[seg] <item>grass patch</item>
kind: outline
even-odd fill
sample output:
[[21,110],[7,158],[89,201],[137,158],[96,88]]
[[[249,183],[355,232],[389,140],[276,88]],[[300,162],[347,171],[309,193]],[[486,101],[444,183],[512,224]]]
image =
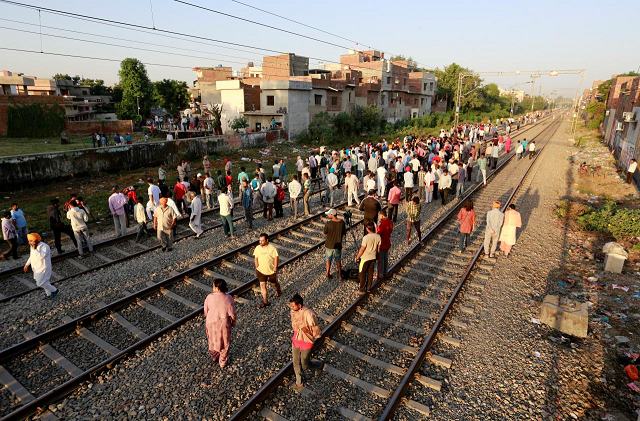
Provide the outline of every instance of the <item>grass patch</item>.
[[616,240],[627,241],[631,240],[635,237],[640,236],[640,209],[619,208],[616,202],[612,201],[607,201],[601,208],[591,210],[578,217],[576,221],[578,226],[583,230],[604,232],[613,236]]

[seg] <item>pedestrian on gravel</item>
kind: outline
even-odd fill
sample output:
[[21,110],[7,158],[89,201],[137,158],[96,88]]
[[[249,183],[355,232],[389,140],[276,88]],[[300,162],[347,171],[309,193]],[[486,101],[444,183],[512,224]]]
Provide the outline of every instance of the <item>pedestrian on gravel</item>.
[[225,191],[221,191],[221,192],[218,196],[219,207],[219,211],[223,227],[224,234],[226,238],[230,237],[234,239],[237,238],[234,234],[233,219],[232,215],[233,203],[229,196]]
[[496,170],[498,161],[500,149],[499,146],[495,145],[494,145],[492,149],[491,155],[492,159],[492,169]]
[[310,216],[310,208],[309,199],[311,192],[311,182],[308,173],[304,173],[303,177],[304,181],[303,188],[303,200],[304,210],[305,216]]
[[126,219],[124,207],[126,205],[127,201],[126,197],[120,192],[118,186],[114,186],[112,189],[112,194],[108,200],[109,208],[112,215],[115,228],[116,237],[120,237],[126,234],[127,230],[126,223]]
[[536,149],[535,141],[533,139],[529,145],[529,159],[531,160],[535,157],[536,151],[535,153]]
[[[368,222],[377,223],[378,214],[382,207],[380,203],[376,197],[376,190],[373,189],[368,192],[368,196],[362,201],[359,207],[359,210],[364,212],[363,220],[364,228],[364,235],[367,235],[367,228]],[[375,232],[375,229],[372,231]]]
[[273,220],[273,210],[275,198],[277,191],[277,189],[272,182],[272,178],[270,176],[267,180],[267,182],[262,185],[260,190],[261,192],[264,204],[263,209],[263,218],[268,218],[269,222]]
[[478,170],[479,170],[476,176],[476,182],[479,182],[480,178],[481,175],[483,180],[483,185],[486,186],[487,159],[485,154],[483,152],[480,159],[479,158],[477,162]]
[[314,369],[317,376],[321,372],[324,366],[324,361],[310,361],[310,356],[314,343],[315,339],[321,338],[322,334],[318,322],[317,318],[313,311],[303,305],[303,299],[299,294],[295,294],[290,301],[290,310],[292,328],[294,332],[292,340],[292,357],[294,370],[296,378],[296,383],[293,389],[298,391],[304,387],[302,379],[302,370],[307,370]]
[[438,183],[438,188],[440,192],[442,206],[446,205],[448,197],[452,182],[452,179],[447,169],[444,169]]
[[26,218],[24,213],[16,202],[11,205],[11,220],[16,230],[16,240],[19,245],[28,243],[27,237],[28,231]]
[[335,173],[335,169],[331,168],[326,178],[327,191],[324,203],[328,202],[329,207],[334,207],[334,194],[338,187],[338,178]]
[[497,247],[497,243],[500,236],[500,232],[504,221],[504,215],[500,210],[501,202],[494,200],[492,209],[486,215],[486,222],[487,220],[484,242],[484,248],[485,258],[493,258]]
[[418,240],[418,241],[422,246],[421,226],[420,228],[421,220],[421,206],[419,197],[415,196],[407,205],[407,245],[411,244],[410,243],[410,237],[412,229],[415,228]]
[[302,185],[298,181],[298,177],[295,173],[292,177],[292,181],[289,183],[288,188],[292,215],[295,220],[298,216],[298,206],[299,196],[302,190]]
[[283,211],[283,203],[285,196],[285,192],[280,180],[281,179],[275,179],[275,187],[276,191],[274,199],[275,218],[281,218],[284,216]]
[[[59,198],[55,198],[50,201],[51,203],[47,209],[47,216],[49,223],[54,235],[55,246],[57,250],[58,254],[60,254],[64,252],[61,245],[61,233],[67,234],[73,242],[75,247],[77,247],[77,242],[70,227],[66,225],[62,222],[59,207]],[[124,198],[125,197],[120,194]],[[123,214],[124,210],[122,210]]]
[[326,222],[323,232],[326,239],[325,244],[326,274],[327,279],[331,278],[330,270],[332,261],[336,263],[337,271],[339,280],[342,281],[342,268],[341,264],[342,244],[343,238],[346,232],[346,225],[343,219],[338,218],[336,209],[331,209],[324,213],[329,217],[329,221]]
[[200,195],[193,191],[189,192],[191,199],[191,215],[189,223],[189,226],[194,233],[196,234],[196,238],[200,238],[203,232],[201,225],[202,203]]
[[269,244],[269,236],[265,233],[261,233],[259,239],[259,245],[254,248],[254,263],[257,277],[259,281],[263,302],[257,307],[260,309],[270,305],[268,298],[266,283],[269,282],[276,290],[275,296],[278,297],[281,295],[281,287],[277,280],[277,275],[279,256],[276,248],[271,244]]
[[66,216],[71,222],[71,226],[77,243],[78,255],[80,259],[84,258],[83,253],[83,243],[85,243],[91,254],[93,251],[93,245],[92,245],[88,228],[87,223],[89,219],[86,212],[78,207],[78,203],[74,200],[69,202],[70,208]]
[[520,140],[518,140],[518,145],[517,145],[515,153],[516,153],[517,160],[519,160],[522,158],[522,154],[524,150],[523,144],[522,144]]
[[464,183],[466,179],[466,166],[463,164],[459,169],[457,176],[456,193],[456,198],[459,199],[464,195]]
[[361,204],[358,196],[359,184],[358,178],[354,175],[352,175],[351,171],[346,171],[345,176],[345,187],[344,191],[347,196],[347,200],[348,206],[352,206],[354,200],[357,205]]
[[393,180],[393,187],[389,190],[388,199],[388,205],[387,212],[388,218],[392,220],[395,223],[397,220],[398,211],[399,203],[402,193],[401,189],[398,186],[398,181]]
[[626,175],[626,181],[629,185],[632,181],[637,168],[637,163],[635,159],[630,159],[630,164],[627,170]]
[[177,215],[173,208],[168,206],[168,199],[163,197],[159,200],[160,206],[154,214],[154,221],[153,226],[156,231],[157,229],[157,236],[160,241],[163,252],[168,251],[172,251],[173,247],[173,228],[175,227]]
[[509,151],[510,153],[512,140],[511,137],[509,135],[508,131],[507,133],[507,137],[505,143],[505,151],[508,155]]
[[459,212],[457,218],[459,222],[459,254],[462,254],[470,242],[470,236],[473,231],[475,227],[476,221],[476,214],[471,200],[467,200]]
[[233,297],[228,294],[228,288],[226,282],[222,279],[215,279],[213,285],[213,292],[206,297],[204,304],[204,313],[206,321],[206,329],[209,352],[214,362],[218,361],[220,368],[224,368],[227,364],[231,337],[231,329],[236,326],[236,314]]
[[138,225],[138,229],[136,237],[136,243],[141,243],[142,236],[150,234],[150,233],[147,227],[147,216],[145,213],[145,208],[143,204],[144,200],[143,196],[137,196],[137,203],[134,209],[134,215],[136,222]]
[[42,288],[45,292],[45,299],[54,299],[58,293],[58,289],[50,284],[50,279],[52,274],[51,253],[49,246],[45,243],[41,241],[41,236],[36,233],[31,233],[27,236],[30,248],[30,256],[23,269],[26,274],[31,266],[34,275],[34,279],[37,286]]
[[164,166],[164,164],[160,164],[158,171],[158,180],[159,184],[163,185],[166,184],[166,178],[167,172]]
[[359,292],[369,291],[373,281],[373,275],[377,256],[380,250],[381,242],[381,237],[376,232],[376,228],[374,222],[368,221],[365,226],[367,233],[363,238],[359,251],[354,261],[356,262],[360,261],[359,266]]
[[241,199],[241,203],[245,213],[246,228],[253,231],[253,193],[251,189],[247,180],[242,180],[243,187]]
[[379,210],[379,222],[377,226],[376,233],[381,237],[381,243],[378,258],[378,262],[377,279],[384,277],[388,271],[389,265],[388,266],[389,252],[391,245],[391,236],[393,229],[393,222],[388,218],[383,210]]
[[8,243],[9,247],[7,251],[0,255],[0,259],[5,260],[8,255],[12,255],[15,261],[18,259],[18,255],[17,250],[18,248],[16,227],[14,225],[11,218],[11,212],[6,210],[3,216],[1,225],[2,227],[3,239]]
[[517,228],[521,228],[522,225],[520,213],[516,211],[516,207],[514,204],[510,204],[504,214],[504,220],[499,240],[501,241],[500,248],[504,253],[507,258],[512,247],[516,242],[516,234]]

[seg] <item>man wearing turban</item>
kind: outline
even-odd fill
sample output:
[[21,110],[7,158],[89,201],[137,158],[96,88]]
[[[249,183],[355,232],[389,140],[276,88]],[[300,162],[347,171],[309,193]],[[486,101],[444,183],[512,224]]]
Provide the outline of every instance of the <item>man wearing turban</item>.
[[30,248],[30,256],[23,269],[26,274],[31,266],[33,272],[36,285],[44,289],[46,296],[42,299],[54,299],[58,293],[58,289],[50,284],[50,279],[52,274],[51,253],[50,247],[45,243],[41,241],[41,236],[36,233],[29,233],[27,237]]

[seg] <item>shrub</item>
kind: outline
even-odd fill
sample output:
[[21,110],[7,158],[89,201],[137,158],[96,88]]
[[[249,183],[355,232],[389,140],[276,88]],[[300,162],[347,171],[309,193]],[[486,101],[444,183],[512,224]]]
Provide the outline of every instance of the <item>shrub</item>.
[[577,219],[578,226],[582,229],[592,231],[599,231],[611,234],[617,239],[627,239],[640,236],[640,210],[636,209],[623,208],[619,209],[615,201],[607,201],[604,206],[580,216]]
[[23,105],[13,104],[8,108],[7,123],[7,137],[48,137],[59,136],[65,129],[65,120],[66,120],[64,108],[57,104],[48,105],[37,103],[33,104],[25,104]]

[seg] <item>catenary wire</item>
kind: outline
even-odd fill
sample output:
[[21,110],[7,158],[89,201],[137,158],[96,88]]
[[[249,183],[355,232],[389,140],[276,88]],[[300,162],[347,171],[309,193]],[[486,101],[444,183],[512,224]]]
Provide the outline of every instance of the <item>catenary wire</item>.
[[[50,13],[69,16],[78,19],[95,21],[97,22],[102,21],[114,24],[144,29],[148,29],[191,38],[222,43],[265,51],[274,52],[280,54],[289,54],[286,52],[248,45],[218,40],[193,34],[187,34],[169,30],[149,27],[137,24],[96,17],[69,12],[48,8],[31,5],[10,0],[0,0],[0,3],[4,3],[35,10],[41,10]],[[319,62],[328,63],[332,63],[342,65],[342,62],[309,56],[307,58],[315,60]],[[360,69],[371,70],[371,67],[360,66],[353,64],[348,64],[351,69]]]

